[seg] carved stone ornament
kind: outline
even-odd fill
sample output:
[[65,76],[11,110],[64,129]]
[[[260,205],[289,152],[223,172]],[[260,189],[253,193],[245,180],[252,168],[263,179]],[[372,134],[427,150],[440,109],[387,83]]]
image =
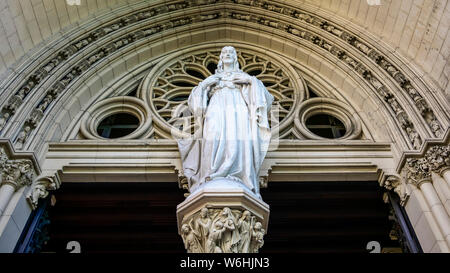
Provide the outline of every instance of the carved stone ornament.
[[209,209],[205,207],[198,212],[184,220],[182,224],[182,236],[185,247],[188,253],[257,253],[264,243],[264,239],[265,231],[262,227],[262,223],[253,215],[247,210],[237,210],[226,207],[222,209]]
[[256,253],[263,244],[264,230],[268,223],[269,206],[263,202],[259,192],[260,186],[259,170],[266,154],[271,135],[269,122],[267,117],[273,98],[260,80],[240,70],[237,53],[234,47],[226,46],[221,51],[218,64],[214,74],[209,76],[191,90],[188,100],[188,106],[194,118],[200,120],[199,132],[177,140],[183,166],[183,176],[180,181],[180,186],[189,188],[190,194],[177,208],[178,227],[188,253]]
[[0,170],[1,174],[0,181],[0,186],[6,184],[11,185],[17,190],[24,186],[28,186],[32,184],[34,174],[34,170],[32,161],[27,159],[14,159],[10,160],[7,155],[3,148],[0,148]]
[[[404,91],[435,137],[441,137],[444,133],[443,127],[426,100],[421,94],[429,90],[419,90],[398,67],[379,51],[356,36],[329,20],[289,5],[272,1],[224,0],[193,0],[174,3],[156,3],[152,6],[124,16],[105,25],[91,30],[82,37],[60,50],[42,64],[15,89],[12,96],[0,111],[0,130],[4,129],[21,105],[26,102],[30,94],[37,89],[62,66],[71,61],[99,39],[107,40],[107,36],[112,36],[132,25],[141,24],[151,18],[180,10],[207,5],[224,3],[238,7],[244,5],[256,11],[264,10],[266,15],[241,13],[237,10],[221,11],[205,9],[202,13],[194,16],[167,16],[171,19],[152,20],[153,23],[119,37],[114,37],[106,44],[94,52],[86,52],[85,57],[70,67],[65,74],[54,83],[42,97],[29,119],[21,127],[18,137],[14,140],[16,149],[25,149],[31,135],[45,116],[52,103],[67,90],[70,84],[95,65],[124,48],[158,33],[179,27],[214,20],[226,19],[242,21],[283,32],[301,39],[325,50],[334,55],[356,72],[372,85],[385,103],[400,118],[396,119],[404,132],[404,136],[413,149],[419,149],[423,142],[409,116],[403,111],[404,106],[400,105],[393,94],[382,80],[368,69],[358,58],[347,53],[345,48],[341,48],[331,39],[326,39],[324,33],[328,33],[345,42],[373,61],[398,85],[398,89]],[[288,101],[284,102],[277,97],[284,108],[289,108],[292,103]],[[164,123],[171,123],[167,110]],[[393,103],[387,103],[390,98]],[[309,31],[314,29],[318,31]]]
[[422,158],[408,158],[405,165],[407,182],[419,187],[421,183],[426,182],[431,182],[431,172],[440,173],[444,170],[450,167],[450,159],[449,154],[450,146],[434,146],[429,149]]
[[381,185],[389,191],[394,191],[400,198],[400,203],[403,207],[404,206],[409,197],[409,194],[407,193],[406,186],[402,181],[400,177],[396,175],[389,175],[384,181]]
[[37,179],[33,184],[30,191],[29,192],[26,197],[26,198],[33,210],[37,208],[39,200],[39,199],[44,198],[48,196],[50,190],[55,190],[58,188],[58,184],[55,178],[54,177],[46,176],[47,177],[42,177]]

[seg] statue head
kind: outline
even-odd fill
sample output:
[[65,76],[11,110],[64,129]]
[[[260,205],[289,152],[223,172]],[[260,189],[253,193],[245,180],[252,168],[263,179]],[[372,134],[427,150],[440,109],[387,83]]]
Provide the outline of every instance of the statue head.
[[183,224],[182,228],[181,228],[184,234],[188,234],[190,230],[189,226],[187,224]]
[[245,211],[244,212],[242,218],[244,218],[246,220],[250,220],[250,216],[251,216],[250,212],[247,210]]
[[258,231],[262,229],[262,224],[260,222],[256,222],[254,226],[254,230]]
[[208,210],[205,206],[205,208],[202,208],[200,213],[202,217],[207,217],[208,215]]
[[229,216],[227,215],[231,214],[231,212],[230,208],[226,207],[222,210],[222,215],[225,216]]
[[236,51],[234,47],[230,46],[226,46],[224,47],[223,47],[220,55],[219,60],[216,71],[216,73],[220,73],[224,71],[224,64],[232,65],[233,68],[232,71],[240,72],[239,64]]

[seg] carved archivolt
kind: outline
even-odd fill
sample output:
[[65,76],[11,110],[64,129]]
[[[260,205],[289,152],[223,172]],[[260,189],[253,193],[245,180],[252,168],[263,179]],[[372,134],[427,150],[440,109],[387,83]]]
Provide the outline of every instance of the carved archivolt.
[[97,134],[97,129],[101,121],[110,116],[115,114],[122,113],[130,114],[138,118],[139,122],[139,126],[135,131],[128,135],[124,136],[118,139],[134,139],[145,138],[152,133],[151,132],[152,121],[149,107],[141,100],[134,97],[124,96],[116,97],[106,99],[99,102],[92,106],[86,114],[81,123],[80,131],[83,136],[88,139],[106,139]]
[[[377,93],[396,120],[411,148],[419,149],[425,136],[419,135],[411,117],[399,96],[405,96],[421,117],[434,137],[442,137],[445,129],[437,118],[426,98],[422,95],[430,90],[419,90],[409,74],[405,73],[393,61],[355,35],[330,21],[292,6],[274,1],[226,0],[192,0],[190,1],[158,2],[148,7],[126,15],[91,31],[64,48],[48,59],[20,84],[6,83],[7,88],[13,90],[13,94],[0,111],[0,130],[4,129],[11,119],[32,93],[38,90],[64,64],[72,63],[62,77],[57,78],[46,90],[30,112],[29,118],[22,124],[20,131],[9,133],[15,136],[14,140],[16,149],[25,149],[31,135],[56,100],[69,89],[70,85],[84,73],[100,62],[126,47],[167,30],[184,27],[188,25],[210,21],[226,19],[230,22],[243,22],[247,27],[266,31],[274,34],[283,33],[295,40],[299,39],[321,50],[326,50],[344,63],[354,72],[360,75]],[[383,77],[389,78],[404,94],[393,93]],[[99,40],[108,41],[94,51],[89,45]],[[366,62],[372,62],[382,73],[369,71]],[[158,119],[157,126],[167,125],[167,121]],[[354,51],[368,58],[363,61],[359,56],[355,56]],[[148,20],[158,15],[159,20]],[[160,128],[163,134],[167,138],[167,132]],[[184,8],[187,13],[177,13]],[[130,32],[121,31],[130,27]],[[198,6],[206,6],[199,11]],[[249,8],[254,12],[248,13]]]

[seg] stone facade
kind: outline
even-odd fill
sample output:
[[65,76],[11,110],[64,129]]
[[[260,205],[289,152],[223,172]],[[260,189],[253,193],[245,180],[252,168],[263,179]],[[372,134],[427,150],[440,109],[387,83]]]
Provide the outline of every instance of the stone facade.
[[[448,8],[438,1],[434,5],[418,4],[411,1],[390,1],[379,7],[369,6],[363,0],[352,6],[349,1],[304,1],[302,5],[288,1],[207,0],[171,1],[87,1],[79,6],[65,6],[62,1],[3,1],[0,7],[3,12],[0,31],[1,44],[0,73],[0,137],[9,143],[1,158],[2,186],[7,186],[3,210],[10,211],[24,201],[32,209],[63,181],[164,181],[177,183],[186,190],[186,198],[192,197],[182,169],[178,151],[172,133],[182,122],[190,126],[190,116],[176,117],[178,107],[186,102],[186,89],[198,84],[197,73],[207,75],[215,53],[225,44],[236,46],[243,70],[256,74],[274,96],[278,117],[272,120],[273,141],[260,172],[260,185],[267,187],[278,181],[339,181],[378,180],[380,186],[397,193],[406,209],[425,252],[449,252],[448,224],[444,217],[450,213],[448,190],[448,153],[450,109],[445,59],[448,55]],[[248,211],[256,220],[245,232],[245,251],[255,252],[264,239],[255,233],[268,229],[262,216],[265,206],[253,210],[246,205],[234,207],[224,204],[216,205],[206,202],[185,214],[186,219],[180,218],[178,227],[188,250],[194,253],[198,242],[205,251],[208,238],[199,236],[197,221],[202,207],[207,206],[209,216],[229,206],[235,220],[233,224],[239,229],[239,219]],[[105,116],[127,112],[139,120],[138,130],[126,137],[112,141],[102,138],[97,131],[98,124]],[[342,121],[346,132],[341,138],[331,140],[314,135],[306,125],[306,120],[316,114],[328,114]],[[9,230],[10,215],[2,215],[0,235]],[[230,250],[219,247],[222,252]]]

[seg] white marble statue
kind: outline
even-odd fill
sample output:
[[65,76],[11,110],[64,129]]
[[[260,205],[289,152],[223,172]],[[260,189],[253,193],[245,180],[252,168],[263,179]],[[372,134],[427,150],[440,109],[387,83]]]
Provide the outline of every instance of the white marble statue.
[[267,152],[271,134],[268,119],[268,112],[273,101],[273,96],[269,93],[260,80],[240,70],[236,51],[232,46],[227,46],[222,49],[218,66],[214,75],[210,76],[193,88],[188,100],[189,109],[193,114],[195,119],[201,123],[200,134],[190,138],[179,139],[178,144],[183,164],[184,174],[189,182],[191,192],[206,182],[221,178],[227,180],[232,180],[242,184],[259,197],[259,179],[258,175],[260,167]]

